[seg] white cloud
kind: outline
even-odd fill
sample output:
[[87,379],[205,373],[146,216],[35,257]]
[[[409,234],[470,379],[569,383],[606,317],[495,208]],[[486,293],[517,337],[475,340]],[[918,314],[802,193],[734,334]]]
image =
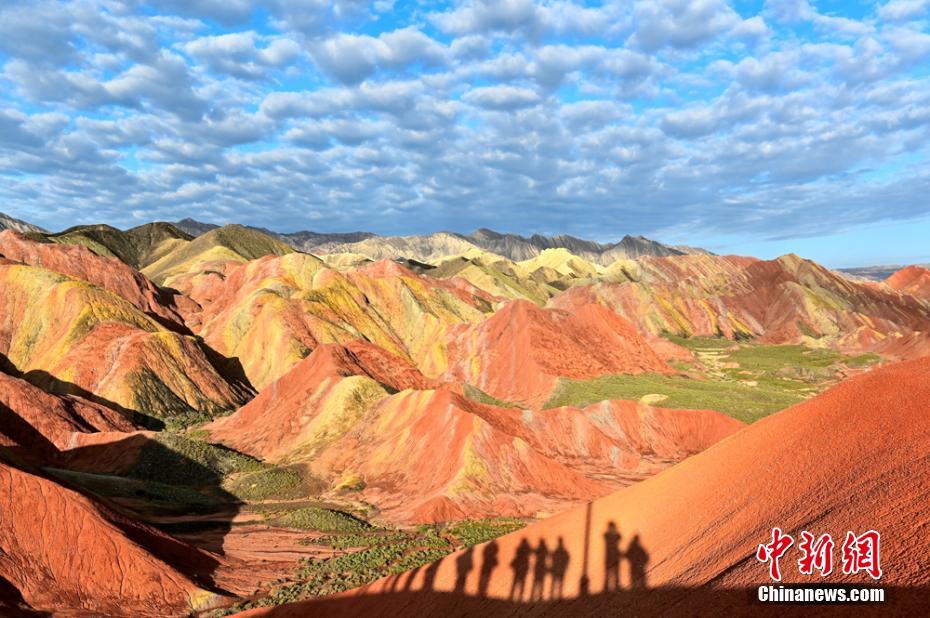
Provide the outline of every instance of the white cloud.
[[414,27],[407,27],[373,37],[366,35],[338,34],[319,43],[314,48],[312,54],[315,61],[322,70],[339,81],[350,84],[360,82],[371,75],[380,67],[398,69],[412,64],[435,65],[445,61],[445,48],[440,44]]
[[673,226],[763,234],[810,233],[827,225],[925,213],[927,178],[917,172],[930,154],[930,86],[924,70],[930,47],[923,3],[889,1],[864,18],[801,0],[771,0],[759,15],[718,0],[664,0],[660,2],[462,1],[440,12],[433,3],[411,10],[410,3],[307,0],[272,0],[261,13],[240,0],[195,2],[117,3],[113,0],[77,0],[0,8],[0,197],[5,209],[27,209],[50,227],[100,220],[136,224],[136,212],[163,219],[192,215],[288,228],[314,226],[396,232],[489,227],[610,235],[587,221],[622,220],[623,232],[648,232]]
[[281,37],[272,38],[262,48],[259,43],[260,38],[253,30],[214,36],[201,37],[185,43],[182,47],[185,52],[214,71],[245,79],[265,79],[270,69],[281,68],[296,59],[301,53],[301,46],[293,40]]
[[930,0],[892,0],[878,7],[878,15],[883,19],[894,21],[904,21],[920,17],[930,9]]
[[754,16],[744,20],[731,30],[731,34],[739,38],[754,39],[758,39],[766,37],[770,35],[771,31],[762,16]]
[[468,2],[449,12],[433,14],[432,19],[437,25],[446,32],[458,35],[469,34],[494,30],[513,30],[533,25],[537,17],[537,7],[532,0],[477,0]]
[[538,94],[531,89],[511,86],[490,86],[473,89],[464,94],[462,98],[467,102],[482,108],[494,110],[510,110],[534,106],[538,104],[541,100]]
[[633,13],[633,26],[635,31],[632,38],[636,45],[648,51],[654,51],[667,46],[679,48],[689,48],[708,41],[740,24],[740,18],[724,0],[673,0],[643,1],[636,1]]

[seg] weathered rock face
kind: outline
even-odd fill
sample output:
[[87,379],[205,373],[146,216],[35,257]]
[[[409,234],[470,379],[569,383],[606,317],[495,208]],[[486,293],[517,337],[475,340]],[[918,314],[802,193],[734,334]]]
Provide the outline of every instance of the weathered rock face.
[[0,446],[0,546],[3,558],[0,562],[0,578],[8,592],[15,592],[19,609],[27,607],[43,611],[66,611],[77,615],[148,616],[185,615],[194,609],[204,609],[218,602],[219,598],[173,565],[182,564],[185,572],[208,571],[216,558],[185,545],[148,527],[126,518],[96,502],[49,479],[11,464]]
[[232,416],[217,419],[207,427],[213,438],[248,454],[279,463],[306,463],[313,476],[334,487],[349,476],[361,482],[360,497],[379,506],[384,516],[398,522],[431,522],[457,518],[502,515],[531,515],[552,512],[648,476],[736,431],[742,424],[717,412],[655,409],[631,402],[606,402],[583,409],[563,408],[536,412],[478,404],[455,392],[456,384],[439,386],[399,359],[390,359],[372,345],[355,343],[346,347],[324,345]]
[[674,372],[653,350],[629,322],[600,305],[590,304],[579,307],[570,312],[540,308],[526,300],[515,300],[500,309],[480,325],[460,327],[451,335],[448,354],[453,363],[445,375],[446,379],[470,384],[499,399],[537,407],[547,400],[559,378],[586,379],[609,374],[652,372],[669,374]]
[[[930,516],[930,419],[926,413],[930,395],[930,358],[886,366],[845,382],[818,397],[757,422],[699,454],[643,482],[493,541],[492,554],[487,544],[449,556],[435,565],[383,580],[330,600],[313,601],[249,615],[295,616],[322,610],[331,615],[357,615],[376,604],[385,615],[392,613],[392,601],[403,605],[403,611],[427,615],[465,607],[477,613],[518,608],[534,614],[608,615],[623,607],[656,616],[689,607],[689,611],[726,607],[735,612],[751,604],[745,593],[727,596],[725,590],[771,584],[768,565],[755,560],[757,546],[770,541],[773,526],[794,537],[795,545],[781,561],[783,583],[811,583],[811,577],[800,574],[796,562],[801,530],[831,535],[835,543],[833,572],[816,583],[876,585],[866,572],[846,574],[840,566],[841,547],[849,530],[858,535],[873,529],[881,534],[882,587],[898,587],[900,596],[930,584],[927,558],[930,542],[926,529]],[[543,572],[542,603],[536,606],[506,604],[513,591],[515,557],[527,547],[535,551],[541,546],[566,552],[561,600],[552,597],[549,574]],[[481,558],[494,554],[485,578]],[[603,594],[606,586],[617,580],[617,594]],[[527,599],[532,579],[528,578],[522,598]],[[587,595],[581,596],[580,582],[588,582]]]
[[[47,269],[6,260],[0,264],[0,351],[27,380],[50,392],[88,395],[129,410],[163,418],[187,414],[209,414],[236,408],[248,399],[250,392],[246,386],[225,380],[210,361],[201,345],[193,338],[168,330],[129,301],[101,287]],[[88,275],[98,279],[103,276],[99,273]]]
[[794,343],[804,341],[852,352],[872,351],[902,358],[909,358],[927,349],[926,338],[930,328],[930,309],[924,302],[882,286],[851,281],[814,263],[791,255],[769,261],[725,256],[692,255],[667,258],[644,258],[628,273],[633,281],[626,283],[602,283],[572,288],[549,302],[550,306],[567,310],[593,302],[599,302],[629,320],[640,330],[657,334],[664,332],[685,335],[739,337],[754,337],[769,343]]

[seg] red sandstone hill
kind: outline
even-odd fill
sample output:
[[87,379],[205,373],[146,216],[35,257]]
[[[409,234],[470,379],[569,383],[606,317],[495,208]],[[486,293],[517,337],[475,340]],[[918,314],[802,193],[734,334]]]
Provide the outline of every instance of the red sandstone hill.
[[307,254],[292,253],[278,257],[268,257],[239,264],[228,264],[221,270],[196,270],[176,284],[202,306],[201,324],[194,329],[218,352],[241,360],[245,373],[256,388],[261,389],[281,377],[319,345],[329,343],[343,344],[360,339],[371,342],[434,377],[445,369],[444,336],[450,326],[465,322],[473,323],[482,320],[492,309],[492,298],[463,281],[448,281],[419,276],[398,264],[386,261],[343,272],[328,268],[320,259]]
[[590,497],[602,495],[650,475],[722,439],[743,426],[737,421],[714,411],[658,409],[632,402],[604,402],[587,407],[531,411],[485,405],[466,398],[451,385],[434,385],[411,366],[367,344],[356,343],[346,347],[323,345],[232,416],[217,419],[207,426],[213,440],[274,463],[303,463],[311,474],[335,490],[349,477],[359,486],[357,497],[377,505],[386,519],[398,522],[430,522],[499,515],[529,516],[561,510]]
[[185,615],[196,609],[204,609],[220,600],[217,595],[202,588],[189,573],[209,569],[215,557],[185,545],[149,527],[120,515],[108,508],[39,474],[20,467],[8,460],[9,455],[0,447],[0,598],[0,612],[61,611],[68,615],[146,616]]
[[179,305],[187,312],[193,311],[196,306],[192,301],[176,293],[159,288],[135,269],[115,258],[103,257],[82,246],[38,242],[30,240],[11,230],[0,231],[0,256],[11,261],[42,268],[85,281],[119,296],[172,330],[186,331]]
[[38,457],[49,458],[55,456],[59,450],[67,449],[77,433],[112,432],[126,432],[136,430],[137,426],[123,414],[99,404],[71,395],[60,396],[47,393],[24,380],[9,375],[0,370],[0,446],[6,446],[24,457]]
[[[31,382],[50,392],[80,394],[96,400],[111,402],[112,406],[166,419],[211,414],[234,409],[246,401],[252,393],[248,385],[214,363],[217,357],[196,339],[166,328],[131,302],[102,287],[46,268],[0,259],[0,352],[16,370]],[[88,277],[99,279],[101,272],[91,267]]]
[[559,377],[586,379],[608,374],[652,372],[669,374],[675,372],[657,354],[629,322],[601,305],[585,304],[566,311],[541,308],[526,300],[515,300],[502,307],[491,317],[476,326],[460,326],[451,337],[448,354],[452,362],[445,379],[468,383],[499,399],[533,406],[542,404],[551,393]]
[[902,359],[926,355],[930,350],[930,306],[918,299],[883,286],[852,281],[813,262],[791,254],[767,261],[728,256],[689,255],[664,258],[642,258],[626,283],[604,283],[573,287],[550,301],[548,306],[569,310],[594,302],[600,303],[627,319],[643,332],[701,336],[752,337],[771,343],[793,343],[813,341],[849,352],[875,352]]
[[[458,553],[412,573],[384,579],[340,597],[251,612],[247,615],[294,616],[322,612],[329,616],[452,615],[610,615],[622,610],[649,615],[750,610],[750,595],[725,591],[771,583],[767,567],[755,558],[758,545],[770,541],[773,526],[796,538],[796,544],[781,561],[784,583],[840,583],[866,586],[878,583],[865,573],[845,574],[840,566],[841,548],[848,530],[860,534],[872,529],[881,533],[881,586],[913,589],[930,585],[930,358],[886,366],[847,381],[813,399],[757,422],[707,450],[643,482],[481,546]],[[561,546],[565,552],[563,601],[553,600],[549,571],[542,570],[541,602],[534,604],[511,603],[514,560],[525,540],[534,553],[544,544],[546,555]],[[801,530],[830,535],[836,541],[834,571],[825,578],[802,576],[796,567]],[[619,593],[604,594],[605,581],[613,581],[613,563],[619,564]],[[527,554],[525,599],[529,598],[535,576]],[[898,603],[913,602],[913,592],[889,590]],[[857,606],[857,611],[894,611],[889,606]],[[582,581],[588,581],[588,596],[578,598]]]
[[893,274],[885,280],[886,284],[896,290],[926,300],[930,300],[930,269],[917,266],[909,266],[900,270]]
[[[315,433],[312,419],[323,416],[319,432],[326,433],[326,413],[343,418],[347,430],[366,404],[389,395],[384,386],[396,390],[429,388],[433,383],[406,361],[389,353],[378,347],[361,341],[353,341],[344,346],[329,344],[320,345],[310,355],[231,416],[218,419],[208,426],[213,438],[262,459],[274,460],[289,456]],[[342,380],[352,376],[363,377],[365,380]],[[355,406],[348,405],[354,399]]]

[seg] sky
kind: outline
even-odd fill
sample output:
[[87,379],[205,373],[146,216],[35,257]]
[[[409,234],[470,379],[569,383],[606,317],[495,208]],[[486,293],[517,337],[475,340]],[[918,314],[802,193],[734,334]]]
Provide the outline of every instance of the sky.
[[51,229],[102,222],[124,228],[150,221],[189,217],[217,223],[238,222],[283,231],[371,231],[384,234],[418,234],[444,230],[467,232],[479,227],[519,233],[568,234],[606,242],[634,234],[731,253],[771,257],[792,251],[834,267],[930,260],[930,0],[632,0],[593,2],[512,0],[441,2],[322,0],[136,0],[0,1],[0,211]]

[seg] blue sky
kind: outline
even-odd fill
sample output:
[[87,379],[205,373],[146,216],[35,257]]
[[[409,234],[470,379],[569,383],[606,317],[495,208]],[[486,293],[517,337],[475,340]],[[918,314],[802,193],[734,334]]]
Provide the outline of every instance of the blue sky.
[[484,227],[522,233],[566,233],[608,242],[629,233],[766,258],[793,251],[833,266],[930,261],[930,79],[930,0],[734,0],[584,2],[515,0],[446,2],[281,0],[258,4],[241,0],[77,0],[2,4],[0,17],[0,211],[52,228],[103,221],[122,227],[189,216],[213,222],[237,221],[285,231],[302,229],[410,234]]

